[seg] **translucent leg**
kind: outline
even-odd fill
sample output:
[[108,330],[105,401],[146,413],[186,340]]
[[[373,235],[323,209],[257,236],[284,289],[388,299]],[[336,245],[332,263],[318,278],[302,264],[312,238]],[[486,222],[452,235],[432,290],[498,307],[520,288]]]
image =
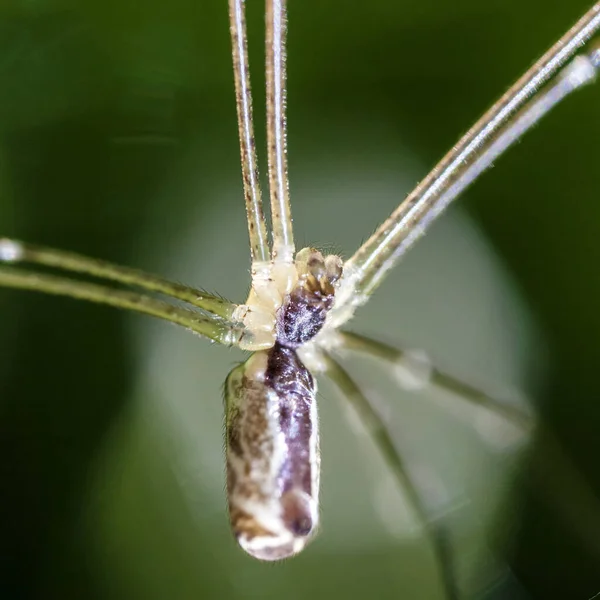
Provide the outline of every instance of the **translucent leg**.
[[[413,375],[423,383],[451,393],[444,396],[447,401],[446,408],[451,411],[457,406],[452,403],[466,402],[473,406],[481,407],[502,418],[525,433],[535,433],[536,453],[531,457],[531,469],[533,477],[527,480],[535,491],[565,524],[568,530],[574,533],[591,554],[600,560],[600,504],[593,490],[572,461],[553,432],[523,409],[499,401],[492,396],[430,365],[424,370],[417,367]],[[413,353],[353,333],[343,332],[340,336],[340,349],[356,352],[383,361],[394,368],[398,366],[409,367]]]
[[137,287],[147,291],[162,293],[172,298],[186,302],[194,306],[224,319],[230,320],[237,306],[221,298],[210,295],[198,290],[137,270],[69,252],[34,245],[6,238],[0,238],[0,263],[27,263],[47,266],[70,272],[77,272]]
[[[285,41],[286,27],[286,15],[285,0],[266,0],[266,86],[267,108],[267,137],[272,230],[272,253],[269,261],[252,261],[252,286],[245,304],[233,316],[242,322],[254,334],[255,345],[244,347],[249,350],[271,347],[276,340],[276,312],[298,281],[298,273],[294,258],[295,251],[288,185],[285,109],[286,99]],[[237,30],[237,45],[243,25],[238,25],[232,20],[232,33],[234,37],[234,63],[236,59],[236,36],[234,26]],[[251,126],[240,121],[240,136]],[[232,18],[243,12],[238,2],[233,2],[236,12]],[[238,60],[245,60],[245,47],[238,52]],[[242,141],[242,154],[251,152],[245,149]],[[252,222],[248,221],[252,240]],[[240,102],[238,98],[238,114],[240,110]]]
[[[455,198],[508,147],[554,106],[571,92],[594,79],[598,63],[598,54],[596,50],[586,57],[581,57],[564,71],[557,83],[540,92],[543,85],[556,75],[585,42],[600,29],[600,2],[594,6],[512,86],[477,122],[433,169],[345,265],[344,285],[352,289],[344,295],[347,304],[358,306],[364,303],[370,294],[405,252],[449,203]],[[346,311],[348,319],[353,311]]]
[[269,177],[273,239],[273,250],[272,255],[275,262],[292,263],[295,250],[289,194],[286,135],[286,4],[285,0],[266,0],[266,74],[267,96],[267,132]]
[[444,531],[428,514],[420,498],[417,490],[382,420],[360,389],[345,370],[329,354],[324,354],[324,372],[334,383],[338,387],[344,398],[350,402],[360,418],[362,424],[374,441],[409,501],[426,534],[430,539],[437,563],[440,570],[440,575],[448,600],[457,600],[459,596],[454,576],[450,544]]
[[410,371],[413,364],[415,368],[408,375],[413,377],[414,384],[412,388],[424,389],[429,386],[450,392],[452,398],[460,398],[472,405],[486,408],[514,425],[524,432],[531,432],[536,423],[533,415],[527,414],[525,410],[510,404],[502,403],[489,394],[456,378],[432,365],[428,360],[414,360],[415,352],[396,348],[364,336],[349,332],[340,332],[341,349],[365,354],[372,358],[381,359],[384,363],[394,367],[400,367]]
[[229,12],[236,99],[237,115],[239,134],[243,182],[252,262],[268,262],[270,258],[266,225],[263,209],[253,127],[252,99],[248,59],[244,0],[229,0]]
[[135,292],[115,289],[96,284],[8,267],[0,267],[0,286],[11,287],[80,299],[146,314],[172,322],[202,336],[224,345],[237,345],[245,334],[243,329],[212,315],[206,315],[184,308]]

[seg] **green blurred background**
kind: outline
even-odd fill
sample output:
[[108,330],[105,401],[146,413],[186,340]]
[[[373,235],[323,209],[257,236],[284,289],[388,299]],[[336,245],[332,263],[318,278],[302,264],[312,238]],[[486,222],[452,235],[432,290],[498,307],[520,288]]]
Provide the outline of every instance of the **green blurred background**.
[[[336,394],[323,386],[323,535],[300,557],[281,565],[258,565],[237,551],[228,533],[223,499],[220,382],[241,354],[217,349],[165,324],[67,300],[0,291],[1,598],[442,598],[435,562],[420,529],[402,508],[402,493],[371,495],[375,485],[390,485],[374,452],[327,398]],[[586,599],[600,590],[600,469],[600,394],[598,390],[600,306],[599,87],[591,87],[568,100],[476,184],[392,279],[368,308],[357,319],[354,329],[422,346],[467,378],[526,391],[564,449],[557,459],[534,435],[510,445],[501,430],[502,451],[490,452],[491,435],[475,435],[438,405],[426,411],[392,387],[375,395],[398,441],[427,475],[423,488],[433,514],[450,519],[456,547],[457,578],[465,597]],[[151,270],[242,300],[249,283],[225,1],[3,1],[0,5],[0,234],[72,250]],[[302,1],[290,3],[289,88],[291,184],[299,243],[335,244],[347,256],[487,106],[588,7],[582,0],[551,5],[541,0]],[[259,148],[263,148],[262,2],[247,2]],[[366,373],[367,386],[375,389],[378,379]],[[432,483],[431,469],[444,475]]]

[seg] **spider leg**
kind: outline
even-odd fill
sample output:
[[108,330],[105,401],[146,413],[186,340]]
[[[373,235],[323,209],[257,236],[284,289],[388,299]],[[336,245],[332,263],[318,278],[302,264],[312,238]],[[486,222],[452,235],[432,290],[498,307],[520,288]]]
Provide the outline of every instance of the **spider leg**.
[[448,538],[441,526],[429,515],[423,503],[408,471],[392,440],[384,423],[371,404],[345,369],[326,352],[322,352],[322,356],[324,369],[323,373],[333,381],[346,400],[348,400],[358,414],[362,423],[380,451],[409,502],[430,542],[440,570],[440,576],[448,600],[457,600],[459,596],[455,579],[451,550]]
[[270,260],[270,252],[268,243],[266,223],[263,208],[258,169],[253,124],[252,98],[248,58],[244,0],[229,0],[229,13],[237,112],[243,181],[252,263],[260,262],[265,263]]
[[266,0],[266,68],[267,134],[271,218],[272,250],[269,256],[267,247],[261,245],[259,250],[255,248],[258,239],[264,239],[264,218],[256,178],[254,143],[252,131],[250,96],[243,4],[243,0],[230,0],[230,14],[241,148],[248,221],[252,251],[252,286],[245,304],[239,306],[232,318],[243,323],[252,334],[252,342],[244,348],[252,351],[269,348],[276,342],[276,314],[287,296],[298,282],[298,270],[294,260],[295,251],[288,186],[285,109],[286,99],[285,43],[286,25],[286,13],[285,0]]
[[396,379],[401,382],[406,381],[405,387],[412,389],[430,387],[437,388],[449,393],[458,403],[460,399],[472,406],[481,407],[492,412],[513,425],[525,433],[530,433],[537,424],[534,415],[529,413],[523,408],[497,400],[494,396],[453,376],[431,364],[429,360],[413,351],[394,347],[382,342],[351,332],[339,332],[339,350],[356,352],[382,361],[393,368],[398,369]]
[[0,238],[0,263],[26,263],[54,268],[60,270],[86,274],[91,276],[132,286],[148,291],[160,293],[175,299],[185,302],[223,319],[230,320],[237,306],[219,297],[213,296],[202,291],[146,273],[142,271],[69,252],[26,243],[8,238]]
[[292,263],[295,251],[289,193],[286,136],[286,31],[287,25],[285,0],[266,0],[266,85],[267,107],[267,133],[269,178],[273,243],[272,258],[277,263]]
[[118,289],[93,283],[31,271],[22,270],[17,268],[0,266],[0,286],[29,290],[79,299],[146,314],[172,322],[202,336],[224,345],[238,345],[246,333],[243,327],[211,314],[205,314],[170,304],[164,301],[136,292]]
[[393,347],[381,342],[351,332],[340,332],[339,350],[358,353],[381,360],[392,368],[410,369],[412,363],[415,369],[412,375],[421,382],[450,393],[444,395],[444,406],[455,414],[465,414],[458,411],[459,403],[467,402],[471,407],[482,408],[510,423],[526,435],[535,432],[536,453],[531,457],[531,472],[533,476],[533,489],[579,539],[595,555],[600,557],[600,511],[597,498],[593,490],[569,457],[562,444],[549,428],[524,409],[498,400],[491,395],[429,364],[425,370],[420,367],[418,359],[414,362],[414,353]]
[[[339,322],[344,322],[350,318],[355,308],[365,303],[370,295],[409,247],[422,235],[443,209],[485,170],[490,166],[494,160],[516,141],[552,108],[573,91],[595,79],[600,62],[597,48],[567,64],[585,42],[600,29],[600,3],[597,3],[512,86],[474,125],[417,186],[390,216],[345,264],[342,288],[348,288],[342,295],[344,299],[337,308],[346,308],[344,315],[340,315]],[[543,90],[542,87],[558,74],[558,78]],[[347,310],[349,304],[353,310]]]

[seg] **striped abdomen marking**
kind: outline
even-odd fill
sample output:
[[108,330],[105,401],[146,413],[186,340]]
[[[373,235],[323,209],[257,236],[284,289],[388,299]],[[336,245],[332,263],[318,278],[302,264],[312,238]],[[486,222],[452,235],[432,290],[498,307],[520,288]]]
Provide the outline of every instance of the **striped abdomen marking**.
[[226,438],[228,499],[232,529],[241,546],[254,557],[265,560],[281,559],[299,552],[305,545],[318,524],[318,496],[320,463],[318,443],[318,428],[315,398],[316,384],[311,374],[298,357],[294,349],[275,344],[270,350],[256,353],[229,374],[226,384]]

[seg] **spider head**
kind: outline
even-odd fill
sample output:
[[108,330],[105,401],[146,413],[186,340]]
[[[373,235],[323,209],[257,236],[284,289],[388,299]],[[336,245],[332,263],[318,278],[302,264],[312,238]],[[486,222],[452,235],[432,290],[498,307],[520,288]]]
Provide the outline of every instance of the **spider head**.
[[276,343],[292,348],[297,348],[314,338],[324,325],[327,314],[332,308],[336,290],[343,272],[343,264],[340,257],[333,255],[323,256],[320,251],[309,247],[298,252],[293,263],[282,263],[274,261],[254,264],[252,270],[252,287],[246,303],[238,307],[234,318],[245,325],[247,332],[239,344],[242,349],[256,351],[269,349]]
[[297,348],[314,338],[324,325],[327,314],[333,306],[336,284],[340,279],[343,267],[341,259],[337,256],[331,255],[325,257],[317,250],[313,248],[306,248],[297,253],[295,263],[298,275],[298,280],[296,285],[286,297],[282,305],[277,312],[276,334],[277,342],[286,347]]

